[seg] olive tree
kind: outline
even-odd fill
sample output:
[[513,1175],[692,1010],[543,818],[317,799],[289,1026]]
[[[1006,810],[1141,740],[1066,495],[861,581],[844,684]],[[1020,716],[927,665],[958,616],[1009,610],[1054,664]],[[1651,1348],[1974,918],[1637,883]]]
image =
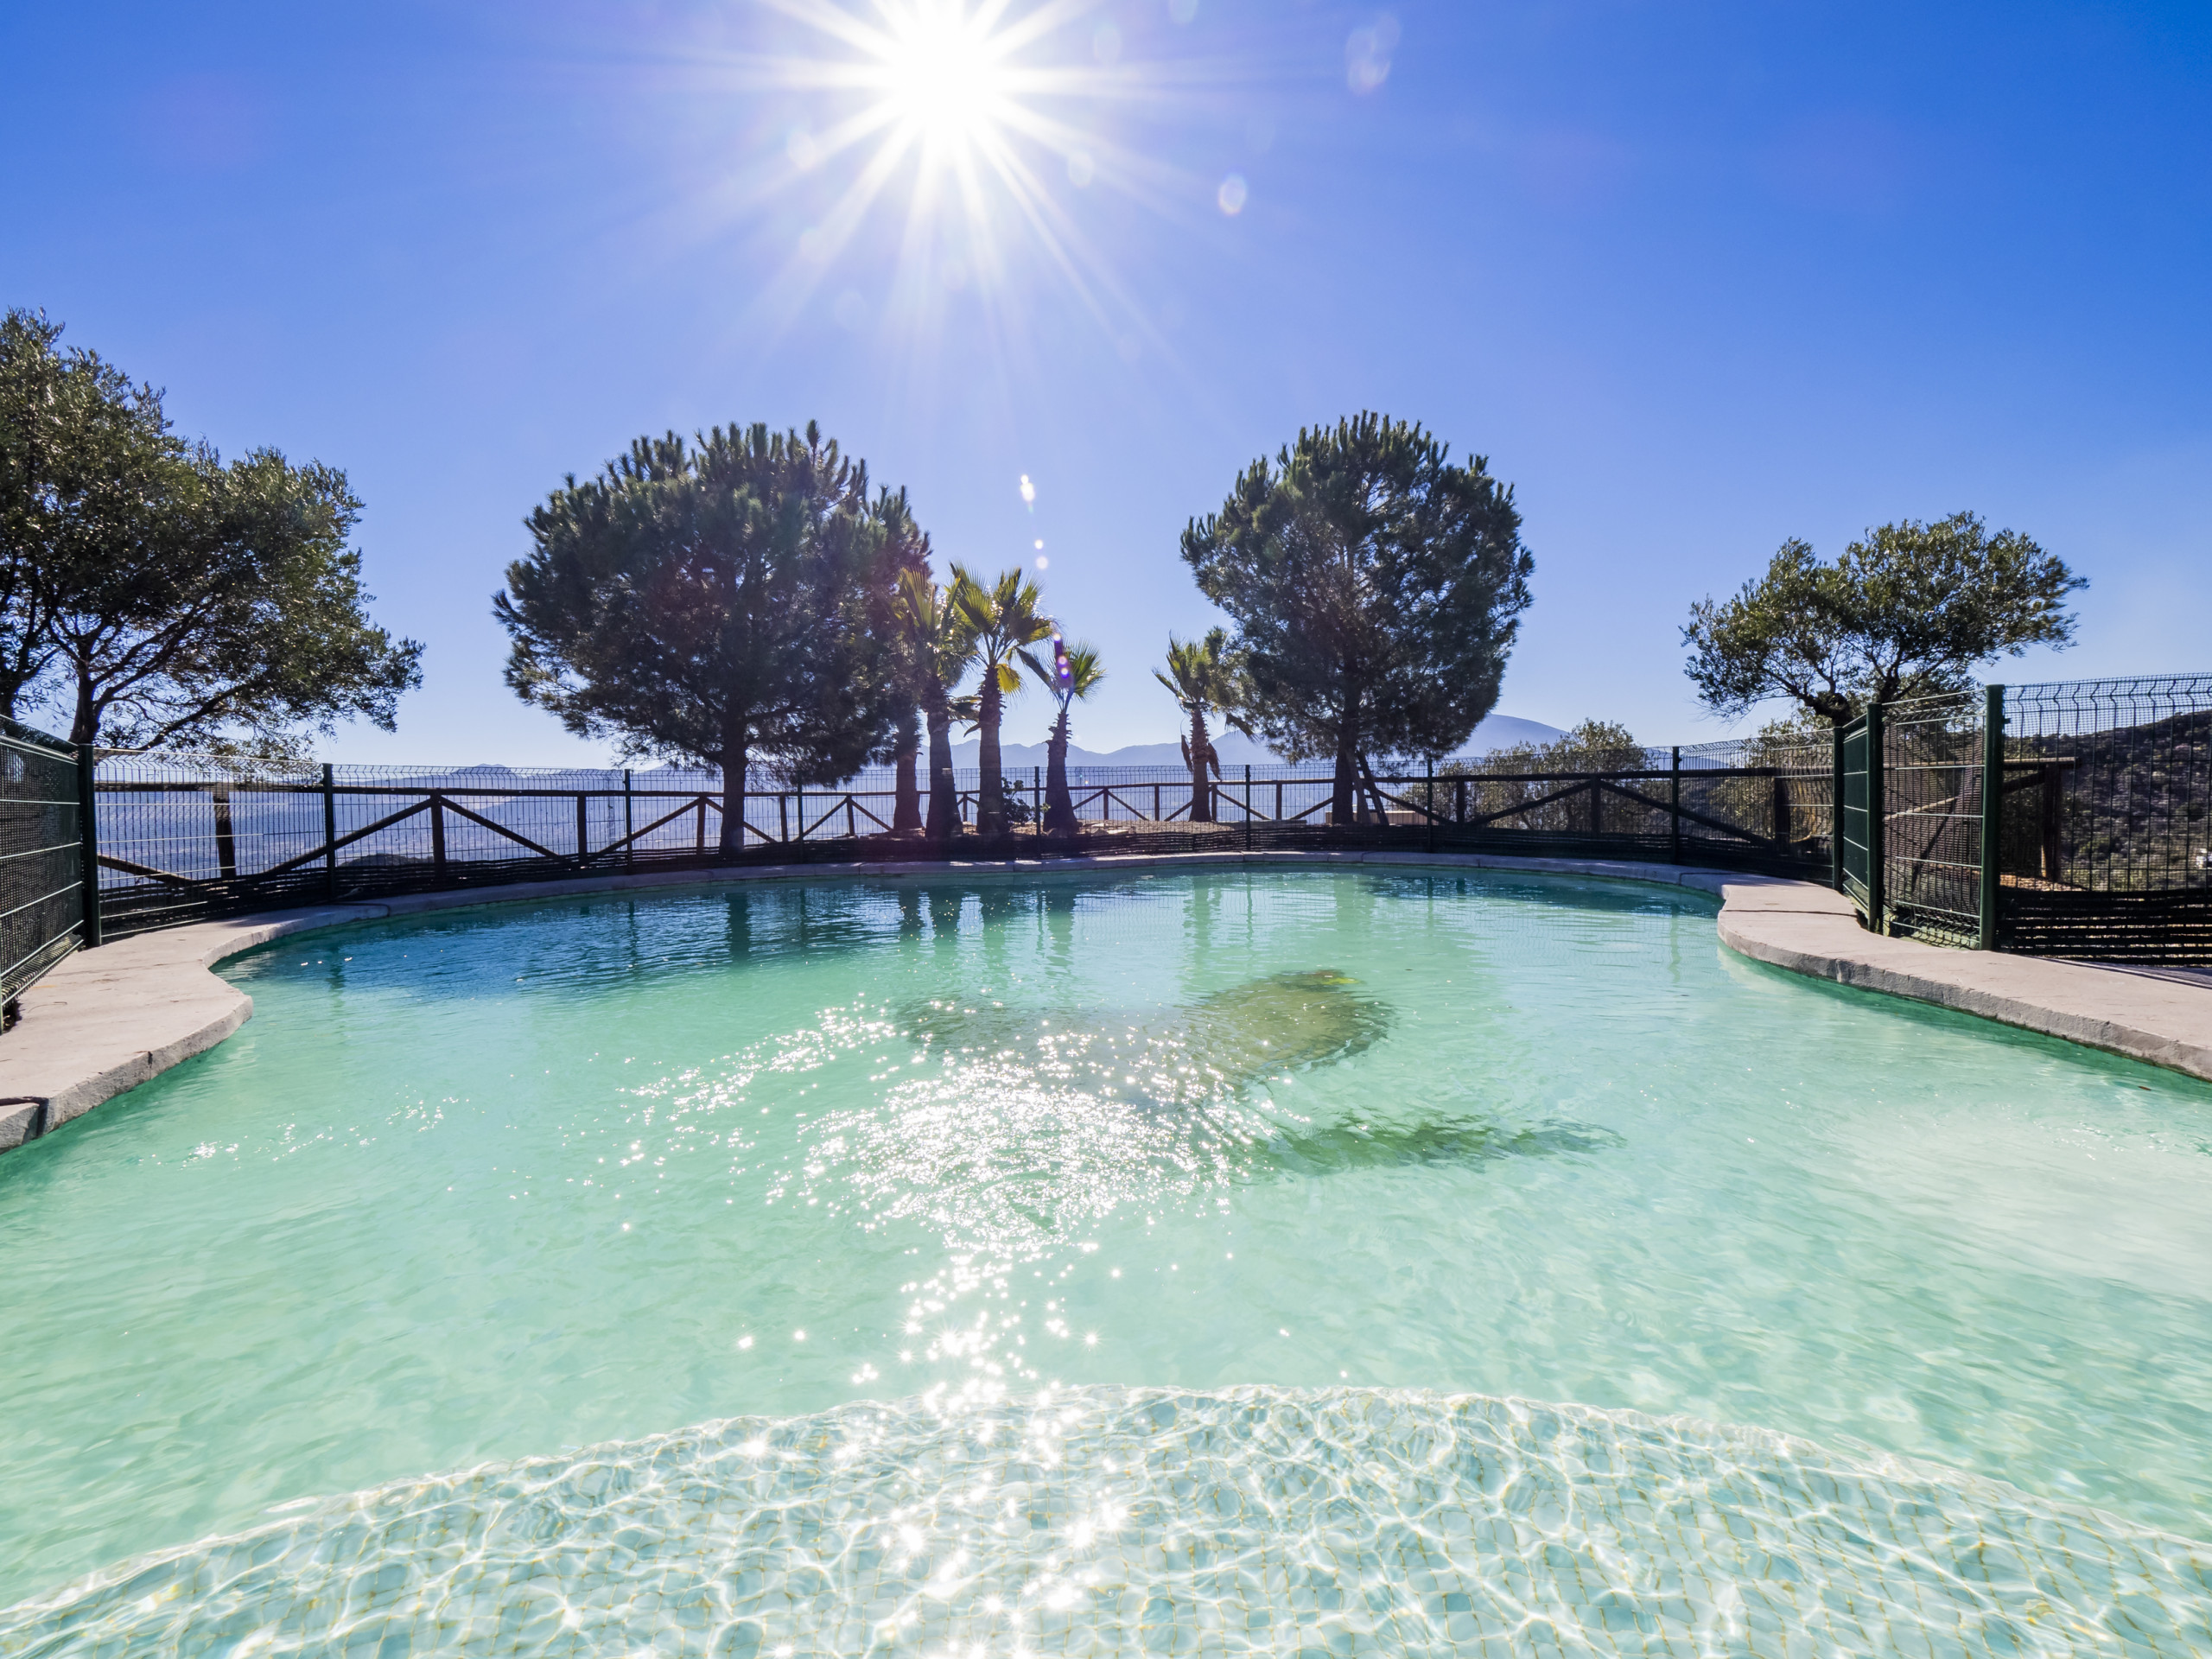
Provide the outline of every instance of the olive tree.
[[189,744],[292,757],[302,730],[359,716],[391,730],[399,694],[419,683],[420,644],[392,638],[367,620],[360,553],[348,543],[362,508],[340,470],[315,462],[296,465],[270,448],[226,463],[210,446],[188,442],[170,430],[157,391],[133,383],[92,352],[59,348],[60,327],[39,315],[14,310],[0,324],[0,714],[45,704],[67,712],[73,741],[126,749]]
[[2073,639],[2075,624],[2064,601],[2087,582],[2028,537],[2008,530],[1991,535],[1976,514],[1963,511],[1932,523],[1906,520],[1874,528],[1830,563],[1821,560],[1808,543],[1793,537],[1775,554],[1765,573],[1723,603],[1707,599],[1694,606],[1682,639],[1691,652],[1686,671],[1707,707],[1732,718],[1770,699],[1789,698],[1806,714],[1833,724],[1851,718],[1870,701],[1891,702],[1960,690],[1978,665],[2038,644],[2063,648]]

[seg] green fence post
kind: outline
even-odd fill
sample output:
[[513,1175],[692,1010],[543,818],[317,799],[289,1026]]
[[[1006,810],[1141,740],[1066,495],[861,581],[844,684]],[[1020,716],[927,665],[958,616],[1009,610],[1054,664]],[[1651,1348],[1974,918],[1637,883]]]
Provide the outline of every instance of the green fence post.
[[1872,931],[1887,934],[1886,894],[1885,758],[1882,704],[1878,701],[1870,702],[1866,716],[1867,751],[1868,925]]
[[1845,890],[1844,872],[1844,818],[1846,790],[1845,727],[1848,722],[1839,721],[1832,727],[1833,747],[1833,765],[1830,838],[1831,843],[1832,887],[1840,893]]
[[2001,832],[2004,754],[2003,736],[2005,721],[2003,685],[1995,683],[1986,688],[1982,795],[1980,819],[1979,949],[1994,951],[1998,947],[2001,865]]
[[336,846],[337,834],[334,791],[334,769],[333,764],[325,762],[321,768],[321,778],[325,836],[326,899],[334,903],[338,898],[338,864]]
[[1671,748],[1670,772],[1670,861],[1677,866],[1682,862],[1681,802],[1681,772],[1680,745]]
[[96,949],[104,942],[99,887],[98,844],[96,806],[95,750],[91,743],[78,745],[80,837],[80,881],[82,899],[81,947]]

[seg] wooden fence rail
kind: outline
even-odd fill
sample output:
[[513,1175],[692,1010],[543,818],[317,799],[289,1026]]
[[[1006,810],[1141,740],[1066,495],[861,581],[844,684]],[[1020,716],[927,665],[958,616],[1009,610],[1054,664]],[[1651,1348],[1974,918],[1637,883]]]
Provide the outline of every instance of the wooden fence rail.
[[[334,894],[345,850],[424,819],[408,850],[425,852],[434,881],[454,868],[499,859],[502,846],[570,871],[632,866],[639,854],[705,855],[721,838],[709,825],[728,810],[721,791],[690,787],[340,782],[327,767],[321,780],[102,779],[97,793],[107,802],[99,865],[130,882],[154,883],[180,893],[251,887],[321,867]],[[1363,777],[1357,794],[1359,823],[1402,821],[1432,828],[1563,830],[1583,836],[1646,832],[1606,830],[1608,802],[1654,823],[1676,843],[1690,830],[1751,849],[1788,849],[1797,837],[1789,785],[1825,785],[1827,773],[1767,768],[1622,768],[1588,772],[1463,772]],[[1215,824],[1293,827],[1332,812],[1328,776],[1256,778],[1210,779],[1200,792],[1185,779],[1074,784],[1070,793],[1080,824],[1201,828],[1192,810],[1202,799]],[[893,788],[747,791],[738,814],[747,847],[892,835]],[[1733,822],[1682,804],[1681,785],[1772,779],[1770,820],[1762,826]],[[1019,835],[1040,836],[1046,791],[1040,771],[1005,781]],[[252,829],[255,801],[318,798],[321,814]],[[241,838],[297,842],[313,833],[313,844],[255,869],[241,861]],[[365,824],[340,830],[340,804],[349,798],[400,803]],[[213,841],[213,874],[164,868],[179,846],[204,847]],[[563,815],[548,809],[556,800],[574,802],[572,843],[553,845]],[[593,846],[592,827],[619,803],[622,829]],[[1499,785],[1538,792],[1503,804],[1485,804],[1481,797]],[[972,823],[979,792],[971,786],[956,791],[963,823]],[[456,850],[451,837],[457,824],[484,832],[473,850]],[[173,816],[200,798],[213,814],[188,826]],[[1531,815],[1564,812],[1570,823],[1531,824]],[[1630,785],[1662,779],[1671,785],[1664,798]],[[1287,791],[1313,791],[1319,798],[1301,805],[1287,799]],[[501,813],[512,803],[529,803],[536,811]]]

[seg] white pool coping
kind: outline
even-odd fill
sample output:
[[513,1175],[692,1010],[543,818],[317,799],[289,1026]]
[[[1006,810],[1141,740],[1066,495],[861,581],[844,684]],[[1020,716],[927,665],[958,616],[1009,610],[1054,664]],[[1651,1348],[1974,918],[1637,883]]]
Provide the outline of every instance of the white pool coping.
[[1796,880],[1656,863],[1467,855],[1319,851],[1131,855],[1001,863],[920,862],[770,866],[608,875],[439,893],[259,914],[142,934],[73,956],[21,997],[21,1021],[0,1039],[0,1153],[17,1147],[222,1041],[251,1016],[251,998],[210,970],[225,959],[292,933],[454,908],[533,903],[571,896],[785,881],[933,879],[1162,868],[1373,866],[1493,869],[1603,877],[1682,887],[1720,898],[1719,940],[1741,955],[1798,973],[1965,1012],[2212,1080],[2212,984],[2111,966],[1954,950],[1877,936],[1860,929],[1847,900],[1822,886]]

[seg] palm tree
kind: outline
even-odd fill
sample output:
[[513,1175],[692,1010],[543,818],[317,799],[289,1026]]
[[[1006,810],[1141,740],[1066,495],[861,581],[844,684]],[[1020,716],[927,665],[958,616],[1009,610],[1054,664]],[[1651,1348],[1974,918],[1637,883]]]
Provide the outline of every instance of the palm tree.
[[978,690],[979,772],[977,833],[986,838],[1004,836],[1007,824],[1001,767],[1000,728],[1004,697],[1020,691],[1021,682],[1011,659],[1017,650],[1052,633],[1053,625],[1039,612],[1039,590],[1018,568],[1003,573],[987,588],[957,563],[953,567],[955,601],[973,630],[975,657],[982,668]]
[[1053,658],[1049,664],[1024,647],[1019,653],[1023,662],[1057,700],[1060,711],[1048,739],[1047,805],[1042,827],[1052,834],[1074,834],[1077,823],[1066,778],[1066,753],[1070,740],[1070,709],[1073,700],[1088,696],[1103,678],[1096,649],[1084,644],[1067,645],[1057,632],[1052,635]]
[[[952,769],[950,728],[954,712],[951,706],[952,690],[976,658],[976,638],[965,610],[957,601],[958,579],[950,589],[938,587],[922,571],[902,570],[893,607],[911,648],[912,694],[924,717],[928,733],[930,782],[925,835],[933,841],[947,839],[957,831],[961,823]],[[895,810],[894,822],[904,814]]]
[[1219,761],[1207,732],[1206,715],[1212,711],[1249,738],[1252,734],[1241,712],[1240,677],[1234,656],[1228,649],[1226,630],[1216,626],[1200,641],[1179,641],[1171,632],[1165,673],[1155,668],[1155,677],[1171,692],[1190,721],[1190,732],[1181,743],[1192,779],[1192,822],[1211,822],[1214,817],[1207,773],[1219,777]]

